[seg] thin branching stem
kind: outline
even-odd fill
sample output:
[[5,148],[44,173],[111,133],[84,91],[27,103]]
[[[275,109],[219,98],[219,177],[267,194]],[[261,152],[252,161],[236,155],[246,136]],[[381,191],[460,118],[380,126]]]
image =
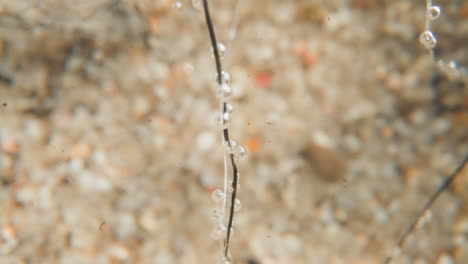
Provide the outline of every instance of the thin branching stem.
[[[426,202],[413,221],[402,234],[395,246],[397,248],[401,248],[404,244],[409,235],[411,235],[417,228],[418,224],[422,219],[438,198],[444,190],[446,190],[458,175],[460,175],[468,160],[468,155],[466,155],[463,160],[460,164],[442,183]],[[393,261],[393,256],[391,255],[384,260],[384,264],[389,264]]]
[[[235,202],[237,193],[238,175],[238,169],[234,158],[234,154],[230,152],[229,157],[233,171],[232,182],[232,190],[230,203],[230,207],[227,226],[227,231],[226,236],[224,242],[224,249],[223,254],[225,259],[229,259],[229,247],[232,225],[233,225],[234,213]],[[217,75],[217,81],[218,85],[222,85],[222,66],[217,43],[216,36],[210,14],[207,0],[203,0],[204,13],[207,27],[208,29],[215,60]],[[232,148],[231,143],[229,137],[229,133],[228,128],[223,128],[223,138],[229,148]],[[223,101],[222,106],[222,112],[224,115],[227,111],[227,105],[226,101]]]

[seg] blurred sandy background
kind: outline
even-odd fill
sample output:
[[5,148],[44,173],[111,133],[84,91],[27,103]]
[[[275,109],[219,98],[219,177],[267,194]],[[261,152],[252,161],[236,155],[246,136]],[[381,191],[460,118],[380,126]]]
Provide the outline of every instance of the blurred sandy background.
[[[215,225],[211,214],[216,205],[211,199],[211,193],[222,185],[222,152],[216,120],[215,71],[209,40],[202,13],[185,0],[178,6],[168,0],[33,0],[0,0],[0,264],[220,263],[220,244],[211,237]],[[236,263],[264,264],[293,263],[380,263],[429,196],[468,152],[468,93],[466,80],[452,79],[434,69],[427,52],[417,39],[424,27],[425,1],[322,0],[282,1],[242,1],[236,10],[236,1],[210,0],[218,40],[228,46],[224,67],[232,76],[234,93],[231,137],[249,150],[249,158],[240,164],[241,177],[239,195],[243,208],[235,215],[235,233],[232,239],[232,254]],[[432,209],[432,220],[409,239],[396,263],[468,263],[468,173],[466,169],[451,188],[444,193]],[[438,58],[468,66],[468,1],[435,1],[444,11],[434,25],[434,31],[439,41],[435,51]],[[239,17],[235,42],[229,42],[234,13]]]

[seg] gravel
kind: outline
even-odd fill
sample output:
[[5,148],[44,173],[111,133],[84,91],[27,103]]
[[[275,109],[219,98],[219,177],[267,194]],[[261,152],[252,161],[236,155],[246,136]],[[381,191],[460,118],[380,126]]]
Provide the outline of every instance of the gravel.
[[[7,1],[0,0],[0,263],[100,264],[123,263],[220,263],[221,246],[212,236],[215,228],[212,213],[216,206],[210,194],[223,185],[222,146],[216,119],[218,106],[215,88],[215,69],[209,40],[202,13],[187,0],[181,1],[179,6],[168,0]],[[231,137],[249,151],[248,159],[240,163],[240,197],[242,208],[235,217],[231,252],[236,263],[381,263],[420,208],[447,175],[455,169],[468,150],[467,77],[455,79],[436,69],[418,37],[424,26],[424,1],[284,1],[242,1],[239,9],[234,8],[235,1],[209,1],[218,38],[227,48],[223,64],[232,77],[234,110],[230,126]],[[467,168],[433,206],[430,220],[410,237],[397,258],[397,263],[468,263],[468,173]],[[437,1],[442,9],[441,17],[433,25],[438,41],[435,54],[444,61],[455,60],[462,66],[468,62],[466,47],[468,5],[461,1]],[[231,22],[235,13],[239,21],[234,41],[230,42]]]

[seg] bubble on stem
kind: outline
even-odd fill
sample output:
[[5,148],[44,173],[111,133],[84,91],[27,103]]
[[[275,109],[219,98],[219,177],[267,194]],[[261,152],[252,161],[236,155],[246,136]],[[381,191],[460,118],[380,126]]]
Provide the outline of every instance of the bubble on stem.
[[425,31],[420,35],[419,40],[425,47],[429,49],[433,49],[436,45],[437,44],[437,40],[431,31]]
[[213,201],[217,202],[218,203],[223,201],[225,197],[225,195],[223,191],[219,189],[215,189],[217,190],[213,191],[212,196]]
[[227,127],[229,124],[231,119],[230,114],[231,113],[226,112],[222,114],[222,122],[223,128],[227,128]]
[[241,160],[246,158],[247,157],[247,153],[246,149],[242,146],[238,145],[240,146],[237,146],[233,154],[234,154],[234,158],[237,160]]
[[215,220],[219,220],[222,216],[222,211],[220,209],[216,208],[217,209],[213,209],[212,214],[212,215]]
[[[231,76],[228,72],[224,71],[222,71],[221,74],[221,84],[226,84],[230,86],[231,84]],[[216,81],[218,81],[218,74],[216,74]]]
[[232,89],[230,85],[224,83],[218,86],[217,94],[218,98],[222,99],[223,101],[227,99],[231,96],[232,92]]
[[[217,44],[218,54],[221,60],[222,58],[223,60],[226,50],[226,48],[224,44],[219,42]],[[212,49],[212,51],[214,57],[214,52]]]
[[232,113],[234,109],[232,105],[228,104],[226,104],[226,113]]
[[229,154],[232,154],[234,149],[236,149],[237,145],[237,144],[234,140],[230,140],[228,143],[226,140],[225,145],[226,149]]
[[436,19],[440,16],[441,12],[441,10],[439,6],[431,6],[427,11],[427,18],[431,20],[435,20]]
[[242,207],[241,201],[240,200],[236,198],[234,204],[234,209],[235,211],[239,211]]
[[212,235],[215,240],[219,240],[224,238],[225,233],[227,229],[223,224],[218,224],[215,228]]

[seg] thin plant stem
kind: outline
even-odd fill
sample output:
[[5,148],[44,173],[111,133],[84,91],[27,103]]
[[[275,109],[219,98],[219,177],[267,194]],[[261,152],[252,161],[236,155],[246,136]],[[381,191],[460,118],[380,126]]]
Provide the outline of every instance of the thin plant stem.
[[[468,160],[468,155],[466,155],[463,160],[457,168],[447,177],[446,177],[442,183],[437,189],[429,198],[426,202],[413,221],[406,229],[400,237],[394,248],[401,248],[404,244],[409,235],[411,235],[417,228],[418,224],[433,205],[439,197],[443,191],[447,189],[458,175],[460,175]],[[389,255],[391,256],[387,256],[383,263],[386,264],[390,264],[393,259],[393,255]]]
[[[229,260],[229,247],[231,232],[234,216],[234,210],[237,191],[238,175],[239,177],[238,169],[234,158],[234,154],[230,152],[229,157],[233,172],[232,189],[227,227],[226,236],[224,242],[224,247],[223,254],[225,259]],[[222,85],[222,67],[221,60],[219,54],[217,42],[215,33],[209,10],[208,2],[207,0],[203,0],[204,13],[207,27],[208,29],[215,60],[217,75],[217,81],[218,85]],[[231,143],[229,137],[229,132],[227,127],[222,130],[224,143],[222,144],[227,144],[230,149],[231,147]],[[227,105],[226,101],[222,101],[222,110],[223,116],[227,111]],[[225,175],[227,170],[225,165]]]

